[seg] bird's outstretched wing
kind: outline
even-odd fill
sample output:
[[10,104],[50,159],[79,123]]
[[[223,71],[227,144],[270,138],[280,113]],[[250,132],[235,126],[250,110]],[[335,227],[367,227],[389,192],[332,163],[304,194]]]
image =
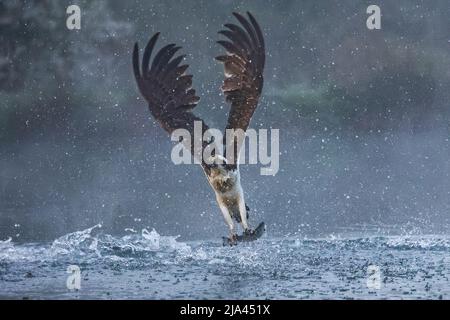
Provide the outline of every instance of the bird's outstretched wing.
[[[226,50],[226,54],[217,57],[216,59],[224,63],[225,78],[222,89],[226,97],[226,101],[231,103],[231,109],[229,113],[226,129],[240,129],[245,132],[248,127],[253,114],[257,107],[259,98],[261,94],[263,86],[263,73],[265,62],[265,45],[262,31],[255,19],[248,11],[247,13],[248,19],[237,13],[232,13],[241,25],[229,24],[223,25],[228,29],[218,32],[229,39],[225,41],[218,41]],[[237,160],[239,155],[239,151],[242,141],[236,135],[236,139],[225,142],[225,150],[234,149],[233,155],[230,160],[227,153],[227,159],[232,166],[237,166]]]
[[[174,58],[177,51],[181,48],[173,44],[166,45],[157,52],[150,66],[150,59],[159,35],[157,32],[149,41],[144,51],[141,67],[140,63],[138,43],[135,44],[133,54],[133,65],[134,73],[139,89],[141,93],[149,104],[149,108],[153,116],[166,131],[170,134],[177,129],[187,129],[191,135],[191,152],[198,158],[200,155],[201,150],[195,153],[194,144],[194,121],[202,121],[202,134],[209,128],[199,117],[195,116],[192,112],[200,99],[192,87],[192,76],[185,73],[188,67],[186,64],[180,65],[185,56],[183,55]],[[202,141],[199,145],[203,148],[208,144]]]

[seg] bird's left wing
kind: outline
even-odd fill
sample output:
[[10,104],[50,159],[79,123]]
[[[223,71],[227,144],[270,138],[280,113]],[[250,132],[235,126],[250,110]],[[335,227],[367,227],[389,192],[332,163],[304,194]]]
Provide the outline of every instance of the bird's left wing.
[[[141,93],[149,104],[149,108],[153,116],[166,131],[170,134],[177,129],[186,129],[191,135],[191,151],[197,158],[202,160],[200,152],[206,147],[207,143],[202,140],[198,145],[202,146],[202,150],[194,150],[195,137],[194,132],[194,122],[199,120],[202,124],[202,134],[209,128],[199,117],[195,116],[192,112],[200,99],[192,87],[192,76],[185,73],[189,65],[180,65],[185,56],[183,55],[173,58],[175,54],[181,47],[171,44],[164,46],[154,57],[151,66],[150,61],[152,53],[159,35],[157,32],[149,41],[144,51],[141,66],[140,63],[138,43],[135,44],[133,54],[133,65],[134,73],[139,89]],[[201,164],[205,167],[203,160]],[[200,139],[203,137],[196,137]]]
[[[255,110],[256,110],[263,86],[263,74],[265,62],[265,47],[263,35],[260,27],[254,17],[247,11],[248,19],[237,13],[232,13],[241,25],[229,24],[223,25],[228,29],[218,32],[228,38],[228,41],[218,41],[226,50],[226,54],[217,57],[216,59],[224,64],[225,78],[222,88],[223,93],[226,97],[226,101],[231,103],[231,107],[228,118],[226,129],[240,129],[244,132],[246,131]],[[239,136],[228,142],[225,135],[225,147],[226,153],[230,148],[234,149],[233,155],[230,160],[227,154],[227,159],[232,167],[236,167],[242,141],[238,141]],[[242,135],[240,139],[243,140]]]

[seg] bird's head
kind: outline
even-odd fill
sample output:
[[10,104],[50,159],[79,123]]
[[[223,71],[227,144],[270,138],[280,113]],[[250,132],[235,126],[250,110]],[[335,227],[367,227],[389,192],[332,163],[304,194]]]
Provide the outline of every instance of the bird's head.
[[211,172],[210,176],[213,177],[220,175],[223,176],[227,174],[227,170],[226,170],[225,166],[227,162],[226,158],[221,155],[215,155],[209,157],[207,162]]

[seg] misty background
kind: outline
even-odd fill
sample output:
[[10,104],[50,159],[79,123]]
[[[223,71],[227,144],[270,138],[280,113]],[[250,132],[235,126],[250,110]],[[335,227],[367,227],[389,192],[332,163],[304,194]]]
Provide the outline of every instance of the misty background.
[[[266,39],[267,59],[263,96],[251,124],[253,128],[280,128],[280,170],[275,177],[259,175],[261,165],[241,165],[241,174],[246,200],[250,208],[250,223],[266,222],[269,234],[310,236],[348,234],[355,230],[375,234],[448,233],[450,226],[450,142],[450,7],[447,1],[312,1],[233,1],[229,0],[199,1],[21,1],[1,0],[0,5],[0,241],[11,237],[17,242],[50,240],[64,234],[102,223],[105,231],[120,236],[128,227],[137,231],[154,228],[163,235],[181,235],[183,239],[215,238],[228,234],[222,216],[200,166],[174,166],[170,160],[171,142],[168,135],[154,122],[137,90],[131,68],[131,50],[136,40],[142,48],[155,31],[163,32],[158,46],[173,42],[183,46],[190,73],[194,75],[194,87],[202,98],[195,112],[213,128],[225,127],[228,108],[219,90],[223,77],[222,66],[212,59],[223,51],[215,42],[223,23],[235,22],[230,12],[251,11],[260,23]],[[382,29],[373,31],[366,28],[366,9],[371,4],[380,5],[382,14]],[[73,3],[81,7],[81,30],[67,30],[65,9]]]

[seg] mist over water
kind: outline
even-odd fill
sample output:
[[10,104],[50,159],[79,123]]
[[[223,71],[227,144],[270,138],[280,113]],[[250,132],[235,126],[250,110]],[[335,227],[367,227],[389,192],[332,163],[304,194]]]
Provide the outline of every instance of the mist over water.
[[221,67],[212,59],[222,51],[215,43],[223,23],[233,21],[231,11],[251,11],[264,29],[268,52],[263,97],[252,121],[253,128],[280,128],[280,170],[275,177],[259,175],[260,165],[241,165],[242,182],[253,225],[265,220],[270,236],[318,237],[332,235],[397,235],[448,234],[450,223],[449,140],[450,36],[449,7],[446,1],[379,1],[383,16],[381,31],[369,31],[365,26],[367,2],[341,1],[245,1],[186,1],[180,4],[166,1],[97,2],[80,1],[83,13],[82,30],[73,32],[64,29],[68,1],[50,1],[40,4],[7,0],[0,5],[0,40],[9,47],[0,52],[0,180],[0,239],[21,243],[47,241],[101,223],[105,233],[118,237],[127,234],[126,228],[155,230],[162,235],[180,235],[181,240],[219,239],[217,235],[226,234],[226,228],[212,192],[199,166],[174,166],[170,160],[172,143],[166,133],[154,122],[135,86],[131,68],[131,48],[136,40],[142,46],[155,31],[162,31],[161,45],[174,42],[183,46],[196,88],[202,99],[195,111],[212,127],[224,129],[228,108],[219,89],[223,77]]

